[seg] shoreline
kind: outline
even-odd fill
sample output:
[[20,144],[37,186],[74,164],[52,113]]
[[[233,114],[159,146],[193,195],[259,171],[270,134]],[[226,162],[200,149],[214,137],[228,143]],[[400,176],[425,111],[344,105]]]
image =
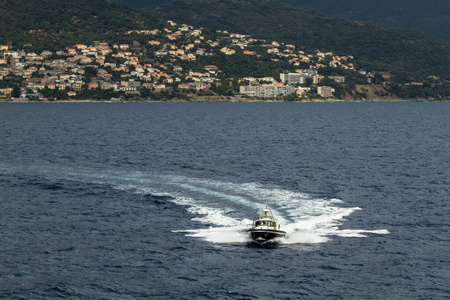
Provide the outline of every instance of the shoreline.
[[91,99],[73,100],[56,100],[52,101],[46,100],[8,100],[0,99],[0,103],[215,103],[213,102],[222,103],[354,103],[377,102],[450,102],[450,100],[440,100],[418,99],[376,99],[364,100],[356,99],[352,100],[350,99],[312,99],[295,101],[291,101],[272,99],[265,99],[267,100],[257,99],[236,98],[234,99],[180,99],[158,100],[146,99],[138,100],[134,99],[128,100],[120,99],[122,100],[95,100]]

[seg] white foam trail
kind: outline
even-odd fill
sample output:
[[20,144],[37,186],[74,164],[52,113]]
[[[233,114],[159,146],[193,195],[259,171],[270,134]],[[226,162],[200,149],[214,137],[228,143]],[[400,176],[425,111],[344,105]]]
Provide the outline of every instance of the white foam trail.
[[345,230],[339,230],[336,234],[337,236],[346,237],[367,237],[366,233],[367,234],[369,233],[374,234],[381,234],[379,235],[389,234],[389,231],[385,229],[377,230],[353,230],[347,229]]
[[188,236],[200,238],[213,243],[241,243],[249,240],[245,232],[251,225],[250,218],[256,208],[264,206],[266,199],[277,221],[281,224],[281,228],[287,232],[286,238],[279,240],[283,244],[317,244],[327,242],[332,236],[365,238],[368,234],[390,234],[386,229],[371,230],[357,229],[340,229],[341,225],[345,222],[345,218],[361,208],[357,207],[344,207],[344,202],[340,199],[314,198],[307,194],[276,188],[267,187],[254,183],[234,183],[177,176],[173,176],[139,172],[126,173],[122,172],[108,172],[100,174],[96,171],[77,172],[72,170],[36,170],[34,171],[52,175],[62,175],[92,182],[108,184],[119,190],[130,191],[134,193],[147,194],[158,196],[170,196],[171,201],[179,205],[185,206],[187,211],[194,215],[192,221],[202,223],[210,228],[195,229],[187,228],[176,231],[183,232]]
[[255,183],[248,183],[240,184],[210,180],[204,180],[179,176],[166,176],[135,173],[132,178],[126,178],[127,183],[118,184],[117,188],[131,190],[142,193],[149,193],[153,195],[167,195],[173,197],[173,202],[179,205],[186,206],[188,211],[194,215],[192,221],[210,225],[210,228],[194,229],[180,229],[175,232],[184,232],[188,236],[200,238],[212,243],[241,243],[249,240],[245,232],[251,225],[251,220],[242,216],[242,218],[227,215],[231,204],[244,208],[253,210],[264,205],[267,198],[275,217],[287,234],[285,238],[278,241],[284,244],[318,244],[327,242],[332,236],[365,238],[367,233],[378,234],[390,234],[387,230],[338,229],[345,222],[345,218],[361,208],[357,207],[342,207],[344,202],[340,199],[334,199],[314,198],[307,194],[285,190],[279,188],[271,189]]
[[233,243],[244,243],[249,241],[243,230],[245,228],[237,227],[220,227],[214,228],[207,229],[196,230],[192,230],[180,231],[182,232],[186,232],[188,236],[200,238],[212,243],[228,244]]
[[235,218],[224,215],[224,211],[220,209],[207,207],[196,204],[192,199],[182,197],[174,199],[174,202],[178,204],[188,206],[187,210],[197,216],[191,219],[194,221],[211,225],[210,228],[178,230],[174,232],[181,232],[186,233],[187,236],[200,238],[212,243],[242,243],[247,241],[248,239],[244,231],[249,228],[251,224],[251,220],[245,219],[240,220]]
[[281,243],[286,244],[315,244],[324,243],[328,241],[329,239],[328,237],[318,234],[318,232],[312,231],[297,231],[288,235],[283,239],[280,240]]
[[[266,199],[278,209],[272,209],[277,220],[282,224],[283,228],[287,233],[286,238],[279,240],[285,244],[314,244],[323,243],[329,240],[331,236],[350,237],[366,237],[365,233],[388,234],[388,230],[343,230],[339,229],[346,217],[362,208],[356,207],[342,207],[343,201],[339,199],[327,199],[313,198],[306,194],[279,189],[268,189],[256,184],[238,184],[209,181],[200,181],[196,182],[191,179],[189,185],[183,184],[184,188],[215,197],[223,201],[221,204],[226,205],[227,201],[250,207],[255,207],[259,204],[247,199]],[[191,199],[187,198],[173,200],[179,204],[190,206],[188,210],[192,213],[201,215],[191,220],[211,225],[209,229],[185,230],[178,230],[184,232],[189,236],[201,238],[213,243],[240,243],[248,240],[245,232],[251,225],[251,219],[238,219],[224,215],[225,212],[223,206],[215,209],[200,205]],[[263,204],[260,200],[259,207]],[[241,196],[235,196],[236,192]],[[219,188],[220,192],[214,191]]]

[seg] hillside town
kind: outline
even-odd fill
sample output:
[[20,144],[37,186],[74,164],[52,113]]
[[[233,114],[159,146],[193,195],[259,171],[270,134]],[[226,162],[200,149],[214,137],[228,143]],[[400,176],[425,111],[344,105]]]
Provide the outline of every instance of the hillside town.
[[[353,57],[349,55],[341,56],[317,50],[307,52],[292,45],[252,38],[251,36],[220,31],[205,35],[203,29],[168,21],[165,29],[139,30],[128,31],[124,36],[128,42],[120,43],[111,43],[104,41],[96,41],[92,44],[77,44],[59,51],[44,50],[40,53],[15,49],[8,45],[0,45],[0,100],[7,101],[81,100],[86,99],[113,100],[157,100],[188,99],[192,97],[240,97],[258,99],[277,99],[336,98],[335,90],[332,86],[324,84],[324,80],[342,85],[347,79],[347,75],[322,75],[321,70],[333,68],[339,70],[338,74],[354,74],[369,84],[374,78],[373,74],[356,69]],[[239,63],[233,63],[234,59],[249,59],[256,64],[263,63],[273,68],[269,74],[261,72],[258,77],[252,69],[236,70],[229,66],[239,67]],[[242,74],[238,78],[235,73]]]

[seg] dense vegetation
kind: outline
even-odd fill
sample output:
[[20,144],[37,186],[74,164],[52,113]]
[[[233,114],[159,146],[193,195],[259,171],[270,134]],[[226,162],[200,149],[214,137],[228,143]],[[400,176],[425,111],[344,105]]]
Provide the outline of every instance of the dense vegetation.
[[375,1],[361,0],[282,0],[285,2],[298,7],[336,17],[340,17],[358,20],[394,27],[412,28],[435,35],[444,39],[450,42],[450,1],[446,0],[435,0],[431,1],[427,0],[398,0],[394,1],[390,0],[379,0]]
[[414,31],[402,29],[393,29],[351,21],[332,18],[300,10],[275,0],[176,0],[161,6],[157,10],[150,8],[147,15],[115,0],[85,0],[71,1],[39,0],[0,0],[0,43],[5,44],[8,40],[18,47],[29,46],[39,50],[45,49],[54,50],[63,48],[67,45],[80,42],[89,43],[94,40],[123,41],[123,34],[126,30],[157,27],[163,22],[158,18],[152,16],[157,13],[161,16],[183,21],[190,24],[250,34],[259,37],[292,43],[297,46],[355,56],[361,68],[377,71],[389,71],[395,75],[398,82],[406,82],[424,79],[430,75],[435,75],[444,79],[450,79],[450,44]]
[[158,5],[170,2],[170,0],[118,0],[120,1],[127,4],[132,6],[138,8],[148,7],[154,5]]
[[[204,27],[205,40],[220,40],[215,29],[225,30],[252,35],[253,37],[293,44],[309,53],[316,49],[333,52],[339,55],[354,55],[356,68],[374,72],[375,76],[373,83],[385,83],[381,74],[393,75],[385,90],[403,98],[448,98],[450,94],[450,43],[410,30],[396,30],[364,23],[328,17],[300,10],[276,0],[177,0],[156,8],[147,9],[145,13],[125,5],[115,0],[73,0],[61,2],[54,0],[0,0],[0,44],[12,44],[13,48],[31,51],[62,50],[77,43],[91,44],[95,40],[117,43],[140,44],[145,58],[142,63],[155,63],[154,51],[148,44],[149,36],[134,34],[128,35],[124,32],[134,29],[162,29],[161,41],[165,36],[163,28],[168,25],[161,17]],[[185,70],[202,71],[204,66],[211,64],[219,66],[222,84],[211,89],[231,87],[236,90],[236,84],[226,84],[227,78],[277,76],[281,71],[290,69],[287,62],[272,60],[264,47],[257,51],[259,57],[243,55],[241,49],[231,58],[222,54],[211,56],[199,56],[197,60],[175,62]],[[326,78],[323,84],[334,87],[338,97],[352,94],[358,84],[367,83],[365,77],[358,78],[355,74],[339,74],[336,68],[321,69],[321,76],[346,75],[346,85],[337,84]],[[12,87],[19,83],[14,77],[1,81],[0,85]],[[44,95],[61,99],[61,95],[53,95],[54,91],[46,90]],[[196,39],[192,36],[190,40],[177,40],[179,47]],[[173,64],[172,58],[168,58],[167,65]],[[409,84],[419,80],[419,84]]]
[[[379,0],[375,1],[363,0],[283,0],[281,1],[303,9],[308,10],[335,17],[345,18],[367,22],[398,28],[409,28],[422,31],[450,41],[450,1],[446,0],[433,0],[432,3],[427,0]],[[139,8],[152,6],[170,2],[172,0],[120,0],[120,1]]]
[[327,17],[298,9],[275,0],[175,0],[156,8],[147,8],[147,12],[178,21],[188,22],[195,25],[226,30],[253,35],[259,38],[266,38],[294,44],[299,47],[304,47],[343,54],[354,55],[358,60],[361,68],[377,71],[390,71],[399,83],[423,79],[430,75],[434,75],[450,80],[450,44],[438,39],[415,31],[404,29],[393,29],[359,22]]
[[44,0],[0,0],[0,45],[10,41],[16,46],[20,47],[31,44],[36,49],[47,49],[51,50],[62,49],[69,44],[80,43],[88,43],[96,39],[107,40],[118,39],[117,33],[122,33],[126,30],[152,27],[162,22],[158,19],[147,16],[133,8],[114,0],[88,0],[66,1]]

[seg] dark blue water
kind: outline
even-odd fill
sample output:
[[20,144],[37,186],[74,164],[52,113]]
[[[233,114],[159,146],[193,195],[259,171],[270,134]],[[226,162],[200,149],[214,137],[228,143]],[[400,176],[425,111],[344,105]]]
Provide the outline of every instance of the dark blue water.
[[[109,104],[91,103],[65,104],[0,104],[0,299],[392,299],[448,299],[450,295],[450,186],[449,182],[450,158],[450,105],[446,103],[126,103]],[[285,239],[259,247],[250,242],[245,234],[255,210],[267,200],[287,235]]]

